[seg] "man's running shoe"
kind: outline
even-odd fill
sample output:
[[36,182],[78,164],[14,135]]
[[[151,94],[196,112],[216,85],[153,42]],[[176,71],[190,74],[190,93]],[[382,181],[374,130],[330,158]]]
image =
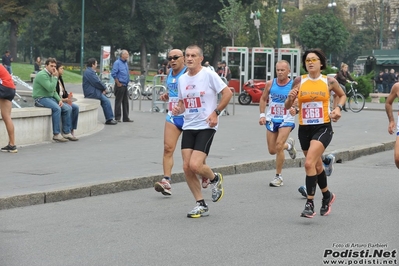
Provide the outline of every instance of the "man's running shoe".
[[217,202],[222,198],[224,194],[224,190],[222,185],[223,183],[223,178],[222,174],[218,173],[215,173],[216,176],[217,174],[218,179],[216,182],[212,182],[211,180],[211,184],[213,185],[212,190],[212,200],[213,202]]
[[206,189],[210,183],[210,180],[208,178],[202,177],[202,188]]
[[187,215],[187,217],[192,218],[198,218],[206,216],[209,216],[209,210],[207,206],[201,206],[200,203],[197,202],[197,204]]
[[164,178],[159,182],[156,182],[154,185],[154,189],[158,192],[160,192],[164,195],[168,196],[172,195],[171,190],[171,186],[169,182],[169,181]]
[[326,175],[326,176],[330,176],[332,174],[333,170],[333,164],[335,161],[335,156],[332,154],[328,154],[323,161],[323,165]]
[[305,208],[301,214],[301,217],[309,218],[313,218],[316,213],[314,211],[314,207],[312,202],[306,202],[305,207]]
[[276,175],[273,180],[269,183],[269,186],[274,187],[284,186],[283,185],[283,179],[281,175]]
[[12,145],[8,144],[7,146],[1,148],[1,151],[4,152],[17,153],[18,151],[16,145]]
[[291,145],[291,149],[287,150],[291,158],[291,159],[295,159],[296,158],[296,154],[297,152],[295,148],[295,140],[293,138],[289,138],[287,141],[288,144]]
[[331,210],[331,206],[332,204],[335,200],[335,194],[334,194],[330,192],[330,197],[328,199],[324,199],[324,197],[322,201],[322,206],[320,210],[320,214],[321,216],[325,216],[329,214]]
[[306,186],[300,186],[298,189],[299,193],[304,197],[307,198],[307,193]]

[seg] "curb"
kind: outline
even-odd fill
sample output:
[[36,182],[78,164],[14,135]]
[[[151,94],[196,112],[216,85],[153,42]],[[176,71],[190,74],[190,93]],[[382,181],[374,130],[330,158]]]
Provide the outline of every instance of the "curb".
[[[80,187],[72,187],[67,189],[44,192],[33,193],[0,198],[0,210],[2,210],[63,201],[82,198],[102,195],[147,188],[153,187],[154,183],[162,178],[164,175],[151,175],[153,176],[138,177],[86,186]],[[376,143],[353,147],[349,149],[340,149],[327,152],[335,155],[337,163],[354,160],[360,157],[394,149],[395,141],[390,142]],[[247,162],[240,164],[222,166],[211,168],[215,172],[221,172],[225,175],[243,174],[248,173],[275,169],[275,160]],[[304,158],[298,158],[294,159],[286,159],[284,163],[284,168],[289,168],[302,167],[304,164]],[[172,174],[173,183],[184,182],[185,178],[183,172]]]

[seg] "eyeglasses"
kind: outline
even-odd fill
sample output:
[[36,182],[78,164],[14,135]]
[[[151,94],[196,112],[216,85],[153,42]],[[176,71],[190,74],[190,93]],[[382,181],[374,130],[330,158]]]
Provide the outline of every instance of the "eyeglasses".
[[183,56],[179,56],[175,55],[177,56],[169,57],[167,58],[169,62],[170,61],[175,60],[175,61],[181,57]]
[[305,62],[307,64],[311,63],[315,63],[321,59],[318,58],[313,58],[309,59],[306,59]]

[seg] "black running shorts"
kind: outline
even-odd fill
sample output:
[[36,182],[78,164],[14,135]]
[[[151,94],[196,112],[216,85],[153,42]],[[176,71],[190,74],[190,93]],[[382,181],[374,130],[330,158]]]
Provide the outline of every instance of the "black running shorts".
[[205,152],[208,156],[214,135],[217,131],[213,129],[204,129],[202,130],[183,130],[182,140],[181,145],[181,149],[190,149]]

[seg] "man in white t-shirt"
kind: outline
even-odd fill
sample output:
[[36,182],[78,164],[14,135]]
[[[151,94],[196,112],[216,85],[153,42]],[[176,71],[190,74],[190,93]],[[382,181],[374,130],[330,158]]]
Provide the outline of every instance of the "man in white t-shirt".
[[[210,167],[204,163],[210,149],[214,135],[218,127],[219,117],[221,111],[225,109],[232,96],[232,93],[229,88],[220,78],[216,73],[207,68],[202,67],[203,55],[202,49],[196,45],[191,45],[186,48],[185,53],[185,61],[188,71],[179,78],[178,87],[179,102],[172,110],[173,115],[184,113],[183,133],[181,146],[183,161],[183,168],[186,178],[187,183],[197,203],[193,210],[188,213],[186,217],[193,218],[197,218],[209,215],[208,207],[204,200],[201,190],[201,184],[196,175],[207,178],[211,181],[212,189],[212,202],[218,202],[223,196],[224,191],[222,186],[223,180],[222,174],[218,173],[213,173]],[[222,94],[219,104],[217,103],[218,93]]]

